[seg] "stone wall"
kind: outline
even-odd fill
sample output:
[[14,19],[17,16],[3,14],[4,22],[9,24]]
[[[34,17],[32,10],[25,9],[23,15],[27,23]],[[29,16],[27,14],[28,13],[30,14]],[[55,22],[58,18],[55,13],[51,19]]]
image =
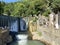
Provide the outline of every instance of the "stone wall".
[[[60,36],[58,32],[58,30],[53,29],[49,28],[46,28],[42,27],[44,29],[42,31],[43,35],[42,33],[43,39],[44,39],[53,45],[60,45]],[[41,30],[41,29],[40,28],[40,30]],[[60,32],[60,31],[59,31],[59,32]]]
[[[43,17],[40,16],[41,17],[41,19],[39,18],[34,24],[33,21],[31,21],[29,22],[29,29],[33,36],[33,39],[35,39],[35,36],[37,40],[43,40],[51,44],[51,45],[60,45],[60,29],[57,30],[56,28],[55,29],[53,25],[47,25],[47,24],[44,24],[44,20],[45,20],[45,23],[47,23],[50,24],[50,21],[48,21],[46,17],[43,16]],[[38,36],[36,33],[37,31],[42,33],[42,36]],[[41,21],[41,23],[42,25],[40,25],[40,21]],[[42,19],[43,21],[40,20]],[[34,26],[32,25],[35,24]],[[43,19],[45,19],[43,20]],[[37,30],[35,31],[35,30]],[[33,24],[32,23],[33,23]],[[34,31],[33,31],[34,30]]]

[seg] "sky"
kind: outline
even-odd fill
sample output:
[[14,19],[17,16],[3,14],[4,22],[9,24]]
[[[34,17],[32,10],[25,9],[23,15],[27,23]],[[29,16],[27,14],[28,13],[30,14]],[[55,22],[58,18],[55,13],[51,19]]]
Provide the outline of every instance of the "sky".
[[16,2],[18,0],[0,0],[1,1],[8,2],[8,3],[12,2]]

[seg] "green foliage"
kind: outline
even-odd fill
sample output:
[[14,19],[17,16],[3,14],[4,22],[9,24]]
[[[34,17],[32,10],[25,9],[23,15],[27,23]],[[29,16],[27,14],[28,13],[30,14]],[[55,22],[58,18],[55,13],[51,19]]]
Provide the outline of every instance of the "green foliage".
[[7,13],[7,15],[9,10],[11,14],[11,16],[17,16],[18,17],[23,16],[27,16],[36,14],[36,15],[42,12],[46,9],[47,5],[46,1],[44,0],[21,0],[23,1],[12,3],[10,3],[5,6],[4,13]]
[[4,14],[11,15],[12,15],[12,13],[14,10],[14,3],[9,3],[5,5],[4,10]]
[[3,14],[4,10],[5,3],[0,1],[0,14]]
[[52,9],[56,14],[59,10],[60,12],[60,0],[52,0],[52,3],[50,0],[50,8],[52,8]]
[[[46,2],[43,0],[33,0],[35,1],[31,1],[30,5],[30,9],[34,10],[32,12],[32,14],[37,14],[44,11],[46,7]],[[31,4],[32,4],[32,5],[31,6]]]
[[39,19],[37,17],[34,17],[33,22],[35,22]]
[[[55,12],[56,10],[60,10],[60,0],[21,0],[21,1],[18,0],[17,2],[14,2],[14,3],[6,3],[6,5],[4,6],[4,12],[5,14],[9,14],[10,12],[11,16],[21,17],[20,16],[30,16],[30,15],[38,15],[40,12],[42,15],[44,15],[44,16],[48,16],[49,14],[53,9]],[[3,7],[1,5],[0,10],[1,10],[2,7],[2,10],[3,10]],[[49,9],[47,9],[48,7]],[[1,3],[0,4],[1,4]],[[3,11],[2,11],[3,12]]]
[[39,36],[42,36],[42,32],[38,32]]
[[12,14],[13,15],[19,17],[23,15],[24,15],[25,9],[25,5],[22,3],[18,3],[14,5],[14,10]]
[[55,0],[53,1],[51,6],[53,7],[51,8],[59,8],[60,6],[60,0]]
[[42,15],[46,16],[47,18],[51,12],[48,8]]

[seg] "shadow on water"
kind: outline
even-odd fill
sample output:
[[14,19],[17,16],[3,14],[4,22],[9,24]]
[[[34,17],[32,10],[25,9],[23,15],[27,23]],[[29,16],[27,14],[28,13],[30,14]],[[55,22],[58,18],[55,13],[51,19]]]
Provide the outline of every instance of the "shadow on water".
[[28,36],[27,32],[20,32],[20,34],[16,35],[17,40],[14,41],[7,45],[45,45],[45,44],[39,41],[29,40],[28,41]]

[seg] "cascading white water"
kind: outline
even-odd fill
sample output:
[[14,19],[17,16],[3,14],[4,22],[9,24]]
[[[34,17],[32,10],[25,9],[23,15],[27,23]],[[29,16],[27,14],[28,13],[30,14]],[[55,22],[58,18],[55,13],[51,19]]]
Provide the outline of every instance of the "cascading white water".
[[20,34],[22,35],[17,35],[16,37],[18,41],[17,40],[18,44],[19,45],[27,45],[27,41],[28,35]]
[[9,45],[45,45],[45,44],[39,41],[30,40],[26,39],[28,38],[28,35],[26,34],[18,34],[17,36],[16,34],[17,41],[16,41]]
[[15,36],[17,37],[15,38],[23,40],[27,39],[28,35],[24,34],[20,34]]

